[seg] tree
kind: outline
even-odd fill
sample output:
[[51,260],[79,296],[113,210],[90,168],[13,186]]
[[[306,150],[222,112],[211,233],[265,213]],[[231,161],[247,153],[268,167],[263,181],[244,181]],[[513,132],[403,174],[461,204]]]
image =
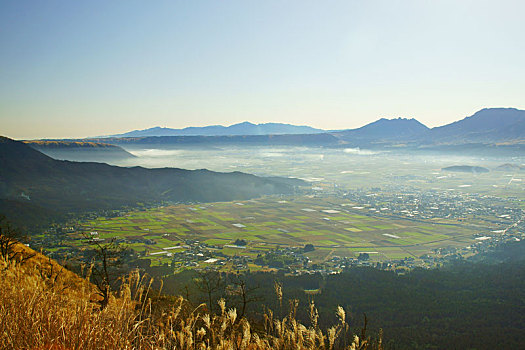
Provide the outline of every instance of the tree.
[[367,261],[371,258],[370,257],[368,253],[360,253],[358,257],[358,260],[361,261]]
[[303,249],[304,252],[310,252],[315,250],[315,246],[314,248],[313,244],[306,244]]
[[[42,279],[50,288],[54,288],[58,283],[59,278],[64,270],[64,267],[53,263],[52,259],[48,256],[48,261],[45,263],[38,264],[36,267]],[[62,289],[63,290],[67,289],[70,285],[64,285]]]
[[245,246],[247,245],[247,241],[243,239],[237,239],[234,241],[234,245],[241,246]]
[[248,286],[245,276],[238,274],[232,274],[230,278],[231,284],[228,288],[228,293],[233,296],[237,298],[240,304],[239,308],[240,312],[238,319],[241,319],[245,314],[248,304],[262,300],[261,296],[256,294],[255,291],[259,289],[259,286]]
[[213,296],[223,287],[221,275],[219,271],[211,269],[213,270],[209,270],[197,271],[197,277],[193,280],[198,290],[206,295],[208,304],[209,312],[212,313],[213,311]]
[[8,262],[17,261],[22,263],[35,256],[35,253],[31,254],[23,254],[23,250],[19,249],[16,249],[16,246],[28,238],[18,230],[11,225],[5,216],[0,215],[0,256],[4,261]]
[[91,252],[91,280],[96,286],[98,291],[98,295],[102,298],[99,302],[102,311],[108,304],[112,287],[121,275],[120,267],[122,266],[122,259],[127,251],[129,249],[117,242],[114,238],[107,242],[102,241],[94,238],[89,238],[88,242],[92,247]]

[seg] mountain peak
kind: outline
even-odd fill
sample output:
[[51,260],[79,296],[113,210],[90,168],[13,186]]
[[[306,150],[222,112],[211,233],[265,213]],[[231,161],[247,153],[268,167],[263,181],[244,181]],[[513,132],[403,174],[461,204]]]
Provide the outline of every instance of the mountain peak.
[[514,108],[507,108],[499,107],[497,108],[484,108],[474,113],[474,114],[456,122],[455,123],[461,122],[465,120],[475,120],[478,122],[481,120],[498,120],[506,123],[510,122],[511,123],[525,119],[525,111]]
[[[398,118],[387,118],[383,117],[378,120],[374,122],[376,123],[379,122],[399,123],[415,123],[425,126],[414,118],[396,117]],[[369,125],[374,123],[373,121],[372,123],[368,124]]]
[[390,119],[386,118],[381,118],[360,128],[340,132],[347,137],[365,139],[376,139],[380,140],[391,139],[398,139],[404,137],[409,137],[427,132],[429,128],[415,119],[413,118],[408,118],[399,117]]
[[497,112],[520,111],[519,109],[511,107],[486,107],[476,112],[474,115],[483,112]]
[[230,127],[237,126],[250,126],[263,125],[261,124],[255,124],[248,121],[245,121],[243,122],[231,125],[230,126]]
[[[424,131],[430,129],[420,122],[413,118],[408,118],[398,117],[390,119],[386,118],[382,118],[376,121],[366,125],[358,129],[363,130],[369,129],[369,130],[388,127],[391,132],[396,132],[394,133],[402,132],[406,133],[407,132],[411,133]],[[389,130],[385,130],[383,131],[388,132]]]
[[471,141],[481,141],[485,142],[491,139],[497,139],[501,140],[508,139],[521,139],[525,133],[525,111],[514,108],[483,108],[472,115],[453,123],[438,127],[432,129],[433,138],[438,138],[444,141]]

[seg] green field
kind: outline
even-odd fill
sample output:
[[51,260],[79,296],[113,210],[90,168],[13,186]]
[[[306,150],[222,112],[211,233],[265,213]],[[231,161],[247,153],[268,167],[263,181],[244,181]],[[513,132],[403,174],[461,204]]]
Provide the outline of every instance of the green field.
[[[301,247],[308,243],[314,244],[316,250],[308,254],[312,261],[323,261],[335,255],[353,257],[362,252],[372,252],[375,260],[382,260],[421,256],[435,248],[451,246],[464,247],[474,241],[473,234],[480,231],[452,221],[442,224],[392,217],[369,212],[365,209],[350,209],[353,203],[335,198],[312,198],[304,197],[283,199],[272,197],[267,197],[251,201],[170,206],[128,213],[124,216],[112,218],[101,218],[81,224],[84,232],[96,231],[101,239],[124,238],[138,251],[157,252],[164,248],[184,245],[188,239],[206,243],[227,255],[255,256],[261,252],[278,247]],[[236,239],[245,239],[248,243],[245,249],[230,247]]]

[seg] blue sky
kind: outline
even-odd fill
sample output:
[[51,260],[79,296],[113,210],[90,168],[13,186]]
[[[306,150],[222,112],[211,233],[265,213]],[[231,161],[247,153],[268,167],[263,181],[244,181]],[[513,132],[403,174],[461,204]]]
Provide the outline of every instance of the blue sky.
[[414,117],[429,126],[437,126],[465,117],[484,107],[513,107],[525,109],[525,20],[525,1],[395,1],[120,1],[0,1],[0,134],[16,138],[78,137],[108,134],[157,126],[178,127],[218,124],[228,125],[242,121],[304,124],[327,129],[355,128],[382,117]]

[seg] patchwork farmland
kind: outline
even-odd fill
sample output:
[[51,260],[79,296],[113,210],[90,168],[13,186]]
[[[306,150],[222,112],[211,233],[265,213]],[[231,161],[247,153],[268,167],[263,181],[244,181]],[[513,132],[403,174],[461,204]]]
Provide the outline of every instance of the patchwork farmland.
[[[395,217],[370,211],[353,203],[337,198],[321,198],[315,197],[283,198],[267,197],[251,201],[168,206],[142,211],[130,212],[123,216],[111,218],[99,218],[82,224],[82,230],[91,234],[102,240],[114,238],[122,239],[132,248],[150,257],[155,257],[159,263],[169,261],[168,252],[183,251],[188,241],[203,244],[223,256],[234,256],[239,255],[254,257],[262,252],[285,247],[303,247],[307,244],[314,244],[315,250],[307,254],[311,262],[322,262],[334,256],[355,257],[364,252],[369,253],[372,259],[378,261],[411,257],[416,258],[437,248],[448,247],[465,247],[474,241],[475,228],[471,228],[452,221],[446,223]],[[235,244],[236,240],[243,240],[246,245]]]

